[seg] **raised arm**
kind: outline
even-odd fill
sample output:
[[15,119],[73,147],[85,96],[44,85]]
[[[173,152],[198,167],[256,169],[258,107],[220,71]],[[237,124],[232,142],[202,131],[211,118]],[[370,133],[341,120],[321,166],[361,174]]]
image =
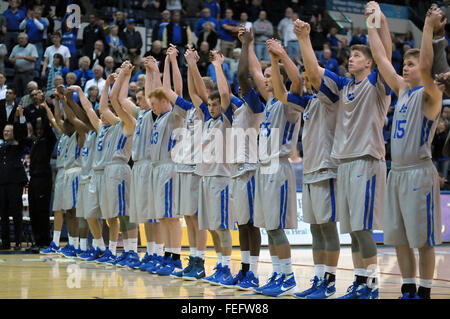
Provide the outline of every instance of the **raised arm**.
[[[114,83],[110,93],[110,101],[112,106],[115,110],[119,108],[119,103],[118,98],[119,92],[121,88],[117,83],[116,78],[114,78],[118,76],[113,73],[109,75],[104,86],[101,99],[106,92],[106,96],[108,96],[108,90],[111,83]],[[106,104],[100,104],[99,107],[100,112],[110,124],[114,125],[121,119],[114,114]]]
[[288,93],[283,81],[280,71],[280,67],[279,62],[281,57],[277,55],[276,51],[271,50],[271,43],[276,40],[268,40],[268,46],[272,69],[272,82],[274,93],[275,98],[279,100],[285,104],[287,104],[287,99]]
[[197,64],[199,57],[195,50],[192,49],[188,49],[185,54],[185,57],[188,64],[188,91],[192,102],[197,109],[198,109],[203,102],[202,98],[198,94],[195,82],[195,78],[197,77],[197,81],[203,82],[203,81],[198,70]]
[[167,94],[171,103],[174,105],[178,97],[178,94],[172,89],[171,82],[171,74],[170,69],[171,59],[171,55],[175,55],[176,58],[177,51],[173,47],[169,47],[167,50],[165,61],[163,77],[163,88]]
[[[401,76],[397,74],[397,72],[388,58],[378,31],[373,23],[368,23],[368,27],[369,43],[374,60],[379,70],[381,75],[386,82],[389,86],[395,93],[398,97],[400,92],[407,88],[407,84]],[[374,10],[380,10],[370,6],[366,6],[366,18],[369,18],[375,14],[380,13]]]
[[63,121],[61,112],[60,107],[60,102],[59,95],[57,94],[55,94],[54,113],[55,119],[58,126],[61,130],[62,133],[66,133],[64,129],[64,121]]
[[86,113],[80,106],[73,98],[73,96],[74,90],[69,88],[65,90],[65,96],[68,104],[71,109],[75,114],[76,117],[81,121],[87,125],[88,125],[90,130],[92,129],[92,125],[91,125]]
[[420,70],[424,87],[424,113],[427,118],[434,121],[440,113],[442,105],[442,94],[431,75],[431,71],[433,62],[433,48],[432,44],[434,27],[440,22],[441,16],[437,10],[432,8],[431,12],[426,16],[422,39],[419,63]]
[[62,133],[62,130],[57,123],[55,118],[52,112],[44,99],[44,100],[40,105],[41,107],[45,109],[50,125],[54,128],[57,133],[60,134]]
[[[134,131],[136,122],[134,115],[134,111],[136,110],[136,106],[127,97],[127,91],[123,91],[122,88],[119,92],[119,96],[115,97],[117,103],[112,104],[113,107],[120,119],[123,123],[123,132],[127,135],[131,134]],[[131,76],[132,70],[134,68],[128,60],[123,65],[120,73],[114,85],[120,87],[118,88],[128,87],[128,82]],[[131,113],[126,107],[125,104],[127,104],[132,107]]]
[[183,83],[181,73],[178,65],[177,54],[178,56],[178,51],[174,45],[170,43],[170,47],[172,47],[174,51],[174,53],[169,55],[170,59],[170,62],[172,66],[172,70],[173,88],[174,91],[178,96],[183,97]]
[[242,96],[244,96],[249,92],[252,87],[251,83],[249,79],[249,48],[253,42],[253,34],[241,26],[239,29],[239,33],[238,37],[242,44],[242,48],[238,66],[238,78],[239,84],[241,91]]
[[221,99],[221,106],[224,113],[230,105],[230,90],[225,74],[223,70],[224,56],[216,50],[211,51],[212,57],[212,63],[215,69],[216,76],[217,80],[217,84]]
[[72,124],[79,135],[82,135],[88,132],[89,132],[89,127],[84,123],[80,120],[79,120],[75,114],[69,106],[66,98],[64,90],[64,86],[60,85],[57,89],[58,94],[68,121]]
[[319,66],[317,59],[310,40],[310,25],[305,22],[297,19],[294,23],[294,33],[296,34],[298,41],[300,45],[301,54],[306,71],[313,86],[316,90],[319,90],[321,85],[322,79],[324,77],[325,69]]
[[[98,133],[101,122],[101,121],[92,107],[91,103],[84,94],[80,86],[71,86],[67,89],[72,89],[77,91],[80,101],[82,107],[84,111],[85,111],[90,123],[95,131]],[[107,102],[107,96],[105,96],[106,100],[106,104]],[[101,103],[102,96],[100,99],[100,105]]]

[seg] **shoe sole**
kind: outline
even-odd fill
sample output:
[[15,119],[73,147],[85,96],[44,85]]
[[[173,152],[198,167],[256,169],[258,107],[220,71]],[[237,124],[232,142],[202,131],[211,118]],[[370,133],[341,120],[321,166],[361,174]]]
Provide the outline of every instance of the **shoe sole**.
[[336,293],[333,293],[332,295],[321,298],[306,298],[304,299],[315,300],[320,300],[331,299],[335,299],[337,298]]

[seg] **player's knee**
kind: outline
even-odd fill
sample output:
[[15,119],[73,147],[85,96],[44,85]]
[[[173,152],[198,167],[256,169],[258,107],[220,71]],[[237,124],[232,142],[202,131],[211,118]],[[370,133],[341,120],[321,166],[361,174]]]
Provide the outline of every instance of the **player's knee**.
[[230,231],[227,229],[217,229],[216,232],[219,238],[220,242],[220,246],[223,248],[231,247],[232,245],[232,239]]
[[273,245],[277,246],[282,245],[289,242],[286,235],[283,229],[277,229],[275,230],[269,230],[267,231],[270,239],[271,237],[273,244]]
[[322,235],[324,236],[325,244],[325,250],[328,251],[335,251],[340,249],[340,242],[336,224],[335,222],[327,222],[329,223],[321,224],[320,226]]
[[310,225],[310,229],[312,236],[312,248],[314,251],[318,251],[326,249],[325,248],[325,239],[321,231],[321,228],[319,224],[312,224]]
[[357,239],[355,235],[353,234],[355,233],[350,233],[351,239],[351,249],[352,253],[358,253],[359,251],[359,244]]
[[370,258],[376,256],[377,252],[377,249],[375,241],[372,234],[369,230],[362,230],[360,231],[353,232],[353,233],[357,240],[359,245],[359,250],[362,258],[365,259]]
[[87,228],[88,228],[88,224],[86,220],[87,219],[81,218],[77,219],[79,220],[79,227],[80,229]]

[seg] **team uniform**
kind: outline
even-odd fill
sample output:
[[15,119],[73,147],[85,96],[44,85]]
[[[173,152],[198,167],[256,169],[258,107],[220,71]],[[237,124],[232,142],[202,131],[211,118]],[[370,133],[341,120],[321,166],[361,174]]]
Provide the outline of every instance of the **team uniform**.
[[92,218],[101,218],[102,214],[106,207],[108,198],[106,196],[104,170],[108,159],[107,156],[107,143],[109,143],[112,130],[112,125],[107,126],[100,124],[96,140],[93,157],[92,168],[93,172],[92,177],[89,182],[88,191],[88,201],[90,206],[89,217]]
[[260,128],[258,148],[260,164],[256,172],[255,207],[254,225],[267,230],[286,229],[296,229],[298,224],[297,213],[295,173],[288,159],[291,154],[295,150],[301,124],[301,114],[304,108],[300,106],[299,97],[289,93],[287,105],[272,97],[266,104],[263,121]]
[[86,218],[90,217],[90,204],[88,200],[89,186],[89,182],[92,177],[93,172],[92,168],[94,148],[95,148],[96,138],[97,135],[95,131],[90,131],[87,135],[82,149],[81,162],[81,170],[80,174],[79,187],[77,195],[76,206],[77,207],[76,214],[77,217],[86,219]]
[[175,196],[174,211],[177,216],[192,216],[198,213],[198,199],[200,178],[195,172],[196,164],[201,161],[201,141],[196,141],[197,136],[201,136],[202,121],[198,111],[193,107],[188,111],[184,124],[185,133],[179,145],[179,149],[182,153],[179,152],[175,155],[179,156],[175,160],[177,164],[176,167]]
[[[202,145],[203,155],[201,163],[196,166],[195,173],[200,176],[198,212],[199,229],[204,230],[216,230],[220,229],[227,230],[233,225],[234,219],[229,210],[229,197],[230,167],[225,158],[227,141],[226,140],[227,129],[231,127],[233,110],[231,104],[227,110],[216,119],[212,118],[207,107],[202,107],[200,114],[203,120]],[[222,137],[222,145],[216,141]],[[222,146],[222,149],[216,149],[217,145]]]
[[150,207],[151,199],[149,195],[152,194],[151,179],[152,168],[150,148],[151,136],[151,132],[153,125],[153,114],[151,110],[141,111],[136,122],[136,126],[133,138],[132,151],[132,158],[134,162],[131,172],[130,199],[130,207],[129,212],[130,222],[135,223],[148,222],[150,217]]
[[[250,222],[254,222],[255,175],[258,166],[257,159],[257,138],[259,131],[259,127],[262,121],[263,104],[259,100],[252,88],[244,98],[245,103],[238,98],[234,97],[231,99],[232,107],[236,108],[233,115],[231,134],[231,139],[227,141],[227,146],[234,148],[227,150],[227,155],[232,154],[235,156],[231,159],[233,163],[230,167],[230,210],[238,223],[238,225],[244,225]],[[244,144],[232,143],[236,136],[239,140],[245,136]],[[254,104],[255,112],[249,104]]]
[[64,169],[63,200],[63,209],[68,210],[76,207],[76,200],[78,191],[81,168],[81,148],[78,144],[77,139],[78,134],[75,132],[70,136],[64,157]]
[[62,134],[59,139],[57,147],[57,152],[56,165],[57,172],[54,185],[54,189],[52,209],[54,211],[59,211],[63,209],[63,200],[64,180],[65,172],[64,165],[65,161],[64,161],[66,149],[68,145],[67,144],[69,140],[69,136],[65,134]]
[[151,133],[149,151],[152,157],[152,177],[151,175],[152,200],[150,204],[150,219],[154,219],[173,218],[178,217],[174,211],[174,197],[176,173],[176,166],[172,159],[171,153],[175,146],[176,142],[176,134],[175,130],[182,128],[185,119],[187,110],[191,109],[192,104],[183,102],[185,101],[179,97],[174,105],[172,110],[158,116],[154,122]]
[[337,207],[341,233],[349,233],[362,230],[383,230],[383,215],[386,179],[385,147],[383,135],[383,128],[390,100],[390,90],[383,81],[378,70],[374,70],[368,77],[358,83],[353,80],[339,76],[326,69],[320,91],[326,95],[330,100],[339,104],[335,134],[331,156],[340,161],[337,176]]
[[107,150],[107,162],[104,170],[105,186],[104,184],[107,199],[106,202],[106,209],[102,211],[102,218],[105,219],[113,218],[121,216],[128,216],[130,198],[129,191],[131,176],[131,169],[128,163],[131,158],[133,134],[125,135],[122,130],[122,122],[118,121],[114,127],[112,127],[111,132],[110,142],[106,144]]
[[338,106],[327,99],[323,94],[319,93],[318,96],[313,95],[301,97],[302,106],[305,108],[303,115],[304,124],[302,134],[302,143],[304,152],[303,163],[303,193],[302,197],[303,215],[304,222],[312,224],[322,224],[336,221],[336,181],[338,162],[330,156],[333,144],[336,122]]
[[439,117],[430,121],[424,114],[423,109],[424,88],[420,86],[412,90],[405,90],[401,92],[395,108],[391,138],[391,146],[392,168],[389,173],[387,185],[384,221],[384,242],[388,245],[407,245],[411,248],[420,248],[426,246],[434,246],[442,243],[441,226],[440,186],[438,173],[432,162],[431,144],[435,133]]

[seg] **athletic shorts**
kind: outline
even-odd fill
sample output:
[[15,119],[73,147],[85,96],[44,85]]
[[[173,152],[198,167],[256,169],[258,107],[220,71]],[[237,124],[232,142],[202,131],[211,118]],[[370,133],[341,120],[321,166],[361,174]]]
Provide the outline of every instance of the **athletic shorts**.
[[154,219],[173,218],[177,217],[174,211],[174,196],[176,173],[176,166],[172,163],[157,164],[153,162],[152,175],[152,202],[150,208],[150,219]]
[[106,206],[105,212],[102,208],[102,215],[103,219],[113,218],[121,216],[128,216],[130,197],[129,190],[131,178],[131,167],[126,163],[119,163],[117,164],[108,164],[105,168],[105,176]]
[[54,186],[53,202],[52,206],[52,210],[55,211],[59,211],[63,209],[64,179],[65,172],[64,168],[59,168],[56,175]]
[[152,175],[152,163],[149,161],[139,161],[134,163],[131,173],[130,192],[130,200],[129,215],[131,223],[136,223],[147,222],[150,217],[150,204],[152,201],[152,185],[151,181]]
[[403,169],[392,169],[389,174],[387,183],[385,209],[384,222],[384,243],[387,245],[409,245],[410,248],[423,248],[425,245],[433,247],[442,243],[441,227],[442,229],[441,214],[440,191],[439,175],[433,163],[429,162],[417,165],[413,168]]
[[77,194],[76,205],[76,217],[83,218],[88,218],[89,216],[90,209],[90,205],[88,201],[89,185],[90,178],[86,180],[80,180]]
[[255,179],[256,184],[255,191],[255,203],[254,226],[268,230],[283,229],[296,229],[298,225],[297,199],[295,174],[293,168],[287,159],[281,158],[279,161],[279,166],[276,172],[272,174],[264,174],[264,167],[261,163],[256,172]]
[[336,205],[336,179],[327,179],[313,183],[303,184],[302,195],[302,203],[303,221],[310,224],[322,224],[330,222],[337,222]]
[[177,216],[192,216],[198,213],[198,203],[200,176],[193,173],[181,172],[176,172],[175,189],[175,194],[174,211]]
[[239,225],[243,225],[254,222],[254,211],[255,189],[255,177],[256,171],[252,169],[251,171],[247,171],[243,174],[236,177],[230,179],[230,191],[229,198],[230,210],[237,221]]
[[351,161],[341,162],[338,167],[337,180],[337,207],[341,233],[349,233],[362,230],[383,230],[383,217],[386,182],[386,164],[384,160],[378,160],[368,156],[363,158],[359,158]]
[[199,229],[204,230],[208,230],[229,229],[233,226],[234,220],[229,209],[229,184],[230,178],[219,176],[203,176],[200,178],[199,191],[198,215]]
[[88,214],[86,218],[101,218],[103,212],[106,208],[106,204],[107,200],[105,183],[104,170],[94,170],[94,172],[90,180],[89,180],[87,196],[88,208],[87,214]]
[[79,186],[79,182],[81,170],[81,168],[71,168],[73,169],[66,170],[64,175],[63,194],[63,210],[69,210],[76,207],[76,200]]

